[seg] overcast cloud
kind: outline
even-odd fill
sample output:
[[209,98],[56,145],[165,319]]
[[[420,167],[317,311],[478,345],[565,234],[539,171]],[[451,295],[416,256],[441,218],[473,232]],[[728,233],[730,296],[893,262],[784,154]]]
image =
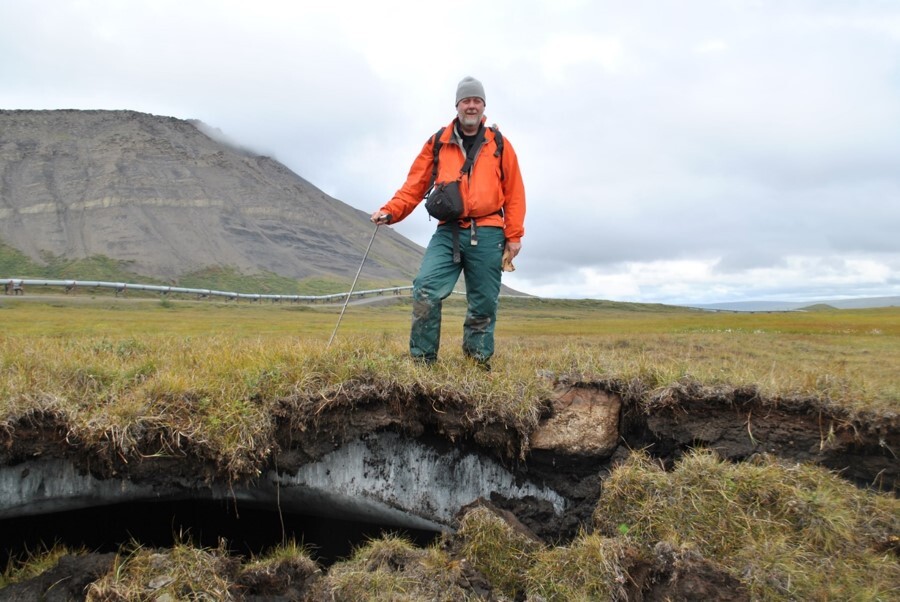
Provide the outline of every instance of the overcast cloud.
[[[563,0],[321,2],[190,0],[116,1],[0,0],[0,109],[127,109],[201,120],[243,146],[274,157],[324,191],[369,214],[395,193],[426,138],[453,117],[455,85],[465,74],[480,78],[486,87],[488,121],[497,122],[519,155],[528,197],[526,232],[516,271],[504,280],[515,289],[544,296],[687,304],[764,299],[795,300],[900,295],[900,3],[890,0],[644,0],[627,2]],[[422,207],[395,229],[425,246],[434,226]]]

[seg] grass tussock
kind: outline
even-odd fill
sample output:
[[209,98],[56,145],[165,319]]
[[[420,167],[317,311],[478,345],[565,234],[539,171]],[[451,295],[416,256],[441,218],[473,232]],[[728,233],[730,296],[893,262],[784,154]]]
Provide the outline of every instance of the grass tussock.
[[642,454],[633,454],[629,460],[615,470],[605,482],[594,519],[601,533],[620,536],[648,549],[659,542],[696,549],[702,556],[716,560],[747,585],[756,600],[828,600],[847,599],[870,600],[889,599],[900,594],[900,565],[884,545],[900,531],[900,501],[891,496],[860,490],[821,468],[801,465],[787,466],[764,456],[740,465],[727,464],[710,452],[698,451],[685,458],[670,473]]
[[237,577],[237,582],[233,590],[245,595],[268,596],[288,596],[288,592],[303,591],[321,577],[321,569],[312,557],[310,549],[292,539],[242,566]]
[[[422,600],[449,602],[485,599],[488,592],[497,600],[527,599],[560,602],[627,599],[654,584],[704,583],[703,563],[726,572],[748,589],[753,600],[891,600],[899,594],[900,566],[896,557],[896,538],[900,525],[900,499],[855,488],[828,471],[808,466],[784,465],[764,456],[744,465],[727,464],[710,452],[699,451],[683,459],[670,473],[638,452],[608,477],[594,515],[596,531],[583,533],[567,545],[549,546],[533,538],[514,521],[483,505],[471,507],[461,518],[458,531],[422,550],[400,535],[386,534],[357,548],[351,557],[322,571],[305,547],[292,541],[246,563],[229,555],[223,546],[208,550],[181,543],[164,552],[138,548],[120,555],[109,574],[90,585],[88,601],[179,599],[239,599],[243,595],[282,596],[319,600],[415,602]],[[58,549],[8,568],[2,577],[8,585],[39,573],[67,551]]]
[[465,563],[453,558],[435,546],[420,550],[402,536],[387,534],[358,548],[350,559],[333,565],[326,576],[316,587],[323,599],[351,602],[417,602],[423,600],[434,602],[460,602],[483,599],[471,588],[465,569]]
[[229,555],[224,542],[216,549],[196,547],[188,542],[182,542],[167,550],[152,550],[136,547],[119,555],[111,571],[105,576],[91,584],[87,592],[87,600],[91,602],[122,602],[134,600],[239,600],[246,596],[275,597],[306,591],[321,578],[321,568],[312,558],[308,549],[294,541],[288,542],[242,564],[242,559]]
[[210,549],[198,548],[186,543],[180,543],[165,552],[146,550],[139,547],[118,557],[111,572],[88,587],[86,601],[91,602],[122,602],[134,600],[234,600],[231,588],[241,561],[229,556],[225,548]]
[[462,542],[462,555],[479,571],[483,574],[498,591],[513,599],[523,591],[526,575],[534,563],[534,555],[543,549],[543,545],[536,539],[515,529],[496,514],[484,507],[477,507],[465,514],[460,523],[458,535]]
[[544,548],[533,555],[533,563],[526,572],[525,579],[530,597],[548,602],[565,602],[579,600],[627,600],[626,585],[630,579],[629,570],[640,553],[634,545],[621,539],[605,538],[595,534],[584,534],[567,546]]
[[45,547],[23,555],[12,557],[0,574],[0,589],[35,577],[43,573],[55,565],[63,556],[81,554],[86,551],[82,549],[74,549],[58,543],[49,547]]

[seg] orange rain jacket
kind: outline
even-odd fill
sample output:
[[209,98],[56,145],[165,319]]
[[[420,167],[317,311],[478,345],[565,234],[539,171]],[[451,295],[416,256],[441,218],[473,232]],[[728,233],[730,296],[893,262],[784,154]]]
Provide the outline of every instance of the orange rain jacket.
[[[503,228],[507,242],[519,242],[524,234],[524,221],[526,205],[524,187],[516,154],[508,139],[504,137],[502,157],[495,157],[497,147],[493,130],[485,128],[485,142],[476,158],[469,176],[463,176],[460,182],[460,189],[465,209],[464,216],[460,221],[461,227],[468,227],[472,218],[478,226],[497,226]],[[406,181],[390,201],[379,210],[391,215],[391,223],[397,223],[409,215],[423,199],[431,179],[433,164],[433,135],[427,141],[411,167]],[[443,130],[436,183],[444,183],[459,179],[461,169],[466,159],[461,140],[455,132],[456,118]],[[503,179],[501,181],[501,159]]]

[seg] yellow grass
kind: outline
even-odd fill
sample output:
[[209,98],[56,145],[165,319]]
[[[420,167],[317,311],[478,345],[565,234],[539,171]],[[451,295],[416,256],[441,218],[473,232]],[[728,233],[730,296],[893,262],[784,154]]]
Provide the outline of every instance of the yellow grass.
[[[894,411],[900,398],[900,384],[895,367],[900,364],[900,308],[800,313],[736,314],[678,311],[661,307],[635,311],[591,303],[503,300],[497,328],[497,352],[493,380],[516,379],[521,387],[531,388],[537,369],[546,374],[576,374],[587,378],[640,379],[650,387],[665,386],[687,377],[705,384],[756,385],[764,395],[809,395],[861,409]],[[334,328],[340,307],[202,302],[167,302],[125,299],[97,300],[48,297],[46,304],[0,299],[2,363],[16,369],[15,381],[0,383],[0,393],[53,385],[52,364],[65,374],[82,369],[81,389],[90,384],[91,368],[102,376],[106,365],[151,375],[143,380],[160,380],[176,389],[198,387],[210,394],[240,394],[254,376],[273,366],[297,365],[310,355],[337,379],[342,369],[328,366],[330,355],[324,348]],[[347,343],[372,350],[374,367],[392,374],[402,370],[395,363],[405,355],[410,308],[405,304],[385,307],[349,306],[337,335],[335,346],[347,353]],[[456,379],[464,300],[454,298],[446,303],[441,363],[452,371],[433,370],[442,379],[467,380],[467,373]],[[246,376],[244,384],[235,381],[235,373]]]
[[[406,359],[409,318],[408,300],[392,306],[350,306],[333,346],[325,348],[341,307],[48,297],[43,300],[0,299],[0,426],[36,410],[64,417],[75,439],[88,443],[110,440],[123,453],[179,454],[178,442],[187,440],[234,475],[250,474],[270,451],[273,408],[280,398],[305,398],[326,404],[353,386],[368,385],[466,399],[473,416],[493,416],[524,429],[534,423],[556,377],[635,382],[644,393],[674,386],[687,379],[706,385],[754,386],[766,397],[807,396],[857,412],[895,413],[900,405],[900,309],[771,314],[715,314],[666,308],[581,302],[502,301],[493,373],[486,374],[465,360],[459,350],[464,301],[455,298],[446,304],[441,360],[429,369]],[[605,483],[595,519],[602,533],[583,536],[568,546],[553,548],[499,536],[496,525],[471,515],[460,532],[468,559],[491,578],[498,591],[512,593],[524,588],[549,600],[598,595],[621,589],[626,551],[647,550],[659,541],[700,549],[704,556],[723,563],[761,599],[885,599],[896,594],[897,562],[878,546],[897,531],[895,499],[853,489],[820,469],[780,466],[767,461],[735,467],[698,453],[667,474],[639,455],[615,471]],[[407,542],[389,537],[365,547],[321,582],[333,593],[341,590],[351,599],[364,599],[374,591],[395,592],[383,599],[414,599],[425,583],[462,569],[440,549],[414,550]],[[214,596],[226,590],[237,569],[217,550],[196,551],[180,545],[164,557],[140,550],[122,557],[113,573],[92,588],[93,600],[114,599],[122,592],[137,592],[162,572],[173,578],[154,581],[160,594]],[[164,434],[156,451],[135,449],[153,428]],[[188,576],[199,568],[215,576],[201,585]],[[461,595],[445,583],[443,592]],[[835,576],[823,586],[821,574]]]
[[767,456],[737,465],[720,460],[713,452],[697,451],[681,460],[670,473],[646,456],[636,452],[605,481],[594,518],[600,531],[650,548],[663,541],[677,548],[688,546],[721,564],[748,586],[756,600],[889,600],[900,594],[900,565],[890,551],[888,541],[900,531],[900,501],[891,496],[861,490],[820,467],[783,463]]
[[[0,299],[0,425],[37,410],[61,417],[80,441],[124,454],[177,454],[184,440],[233,476],[253,474],[271,445],[273,407],[283,398],[328,402],[356,383],[396,391],[418,391],[437,399],[465,399],[475,419],[502,422],[527,433],[536,423],[556,377],[615,381],[647,394],[688,380],[706,385],[753,386],[765,397],[804,396],[858,411],[896,412],[900,393],[895,367],[900,364],[900,309],[789,314],[715,314],[658,307],[516,300],[501,311],[493,373],[485,374],[463,357],[459,341],[465,301],[456,298],[446,303],[442,357],[432,369],[407,361],[409,303],[390,306],[350,306],[332,347],[326,347],[341,307],[287,305],[48,297],[44,300]],[[158,433],[159,449],[138,449],[140,440],[150,440],[148,433]]]
[[394,534],[387,534],[380,538],[372,540],[356,550],[351,558],[334,565],[323,582],[318,585],[322,599],[352,602],[391,602],[427,600],[437,602],[460,602],[469,599],[465,591],[456,585],[461,573],[446,554],[434,547],[419,549],[402,537]]
[[88,587],[86,599],[90,602],[117,602],[121,600],[232,600],[230,589],[240,561],[230,558],[224,549],[201,549],[187,543],[179,543],[165,553],[137,547],[129,552],[118,556],[111,572]]
[[12,557],[0,574],[0,590],[10,585],[31,579],[52,568],[63,556],[81,554],[86,552],[84,548],[73,549],[61,544],[55,544],[51,546],[46,546],[34,551],[30,551],[20,557]]

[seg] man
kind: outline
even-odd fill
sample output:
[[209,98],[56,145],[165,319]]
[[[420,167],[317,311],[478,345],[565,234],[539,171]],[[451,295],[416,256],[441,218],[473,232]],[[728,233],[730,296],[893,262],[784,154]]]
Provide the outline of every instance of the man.
[[[409,353],[415,359],[429,364],[436,361],[440,344],[442,301],[451,294],[460,272],[464,273],[467,295],[467,311],[463,332],[463,352],[485,369],[490,369],[490,360],[494,352],[494,333],[504,253],[509,263],[521,250],[526,205],[524,188],[516,155],[510,143],[493,128],[485,127],[485,92],[480,81],[467,76],[458,85],[456,95],[457,116],[440,134],[429,139],[413,163],[406,181],[390,201],[370,216],[375,224],[397,223],[409,215],[434,185],[457,181],[464,206],[461,218],[439,223],[427,249],[413,287],[413,311]],[[469,152],[474,159],[467,171],[463,171]],[[439,144],[436,174],[435,169],[435,144]]]

